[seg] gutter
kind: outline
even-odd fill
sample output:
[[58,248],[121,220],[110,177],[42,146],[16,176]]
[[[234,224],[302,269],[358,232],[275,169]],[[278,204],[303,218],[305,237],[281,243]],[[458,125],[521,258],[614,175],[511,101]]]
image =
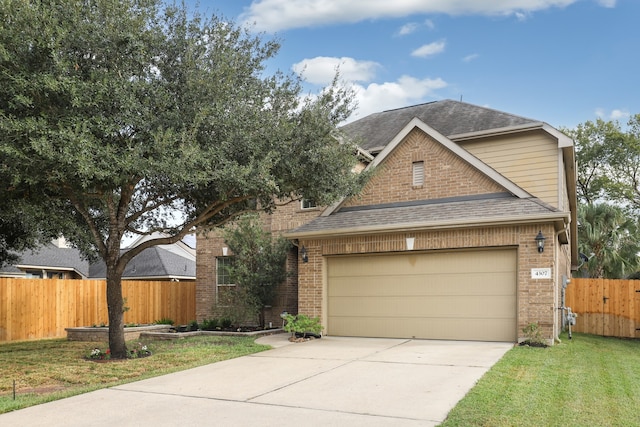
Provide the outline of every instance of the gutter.
[[[570,223],[570,214],[566,213],[548,213],[550,214],[523,216],[503,217],[498,220],[494,219],[484,219],[474,220],[464,219],[453,221],[441,222],[443,221],[402,223],[391,225],[360,226],[334,229],[284,233],[283,236],[290,239],[313,238],[321,238],[373,234],[416,231],[439,230],[467,228],[474,228],[492,226],[501,226],[547,222],[553,222],[556,228],[560,230],[565,229],[565,225]],[[563,241],[569,237],[567,235]]]

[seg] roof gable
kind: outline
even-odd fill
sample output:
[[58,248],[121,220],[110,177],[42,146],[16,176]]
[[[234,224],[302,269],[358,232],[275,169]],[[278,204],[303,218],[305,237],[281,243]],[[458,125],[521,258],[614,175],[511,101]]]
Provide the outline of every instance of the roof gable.
[[[414,118],[391,140],[369,166],[369,168],[380,168],[365,188],[360,196],[339,202],[323,212],[323,216],[329,215],[339,207],[346,206],[374,204],[412,200],[422,200],[478,194],[493,193],[506,191],[520,198],[532,197],[531,195],[480,160],[417,118]],[[411,188],[410,171],[412,161],[425,161],[425,185],[421,188]]]

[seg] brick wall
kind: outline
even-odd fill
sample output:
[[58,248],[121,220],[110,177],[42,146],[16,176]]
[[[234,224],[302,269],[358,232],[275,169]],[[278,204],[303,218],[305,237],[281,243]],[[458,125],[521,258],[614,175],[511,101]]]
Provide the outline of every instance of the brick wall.
[[[362,191],[361,195],[346,202],[343,206],[353,206],[374,205],[383,203],[434,199],[450,197],[501,192],[506,190],[474,168],[420,130],[415,129],[406,138],[384,162],[379,166],[373,177]],[[413,162],[424,161],[425,176],[424,185],[420,187],[413,187],[412,172]]]
[[[196,314],[198,322],[208,318],[216,318],[221,316],[221,311],[216,305],[216,257],[223,257],[224,240],[216,230],[206,233],[197,233],[196,278]],[[284,310],[295,315],[298,311],[298,289],[297,284],[298,248],[294,246],[287,257],[287,270],[290,274],[284,283],[278,286],[276,298],[271,307],[265,310],[265,321],[267,325],[270,321],[274,326],[281,325],[282,321],[280,315]],[[320,215],[322,208],[302,209],[299,200],[289,202],[280,202],[278,207],[273,214],[260,214],[265,228],[278,235],[297,227]]]
[[[551,268],[555,277],[557,268],[565,268],[554,265],[555,260],[566,256],[566,247],[559,247],[553,239],[548,237],[544,253],[538,253],[535,237],[540,230],[547,237],[555,236],[554,229],[552,224],[486,228],[426,231],[410,233],[415,238],[414,251],[442,249],[467,249],[490,247],[516,247],[518,255],[517,282],[518,320],[518,332],[522,338],[522,329],[531,322],[538,322],[546,338],[552,340],[555,336],[558,310],[557,287],[554,279],[531,279],[531,268]],[[324,257],[333,255],[393,252],[405,251],[405,241],[408,233],[396,233],[326,239],[301,240],[307,249],[309,256],[309,262],[300,264],[298,295],[300,312],[313,316],[323,317],[323,283]]]

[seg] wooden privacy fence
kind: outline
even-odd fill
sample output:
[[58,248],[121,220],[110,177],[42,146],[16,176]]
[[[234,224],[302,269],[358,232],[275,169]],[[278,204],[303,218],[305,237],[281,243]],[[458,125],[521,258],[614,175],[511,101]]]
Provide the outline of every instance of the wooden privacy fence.
[[566,306],[571,308],[573,312],[577,313],[576,325],[572,327],[573,331],[599,335],[632,338],[640,338],[640,280],[589,279],[573,278],[566,289]]
[[[0,342],[62,337],[66,336],[65,328],[108,324],[106,297],[106,281],[102,280],[17,279],[0,278]],[[195,318],[195,282],[145,281],[130,281],[126,280],[121,283],[125,306],[129,308],[124,315],[124,323],[132,323],[147,324],[163,318],[170,318],[178,324],[186,324]]]

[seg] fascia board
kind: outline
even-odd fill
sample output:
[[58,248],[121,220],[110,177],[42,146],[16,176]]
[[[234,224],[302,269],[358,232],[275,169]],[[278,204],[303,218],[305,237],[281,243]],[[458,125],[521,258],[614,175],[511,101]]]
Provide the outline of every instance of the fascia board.
[[567,213],[550,213],[548,214],[523,216],[505,217],[498,220],[489,218],[476,220],[462,219],[454,221],[444,221],[401,223],[392,225],[360,226],[354,227],[293,233],[284,233],[283,236],[289,239],[314,238],[324,238],[342,236],[349,236],[365,234],[372,234],[435,230],[469,228],[473,228],[495,226],[504,226],[536,223],[534,224],[553,222],[557,229],[561,229],[570,222],[570,215]]
[[526,124],[488,130],[451,135],[448,137],[453,141],[460,141],[485,137],[505,135],[526,131],[535,130],[542,130],[554,137],[558,142],[558,148],[561,148],[574,146],[574,143],[572,139],[560,131],[546,123],[542,122],[535,122]]

